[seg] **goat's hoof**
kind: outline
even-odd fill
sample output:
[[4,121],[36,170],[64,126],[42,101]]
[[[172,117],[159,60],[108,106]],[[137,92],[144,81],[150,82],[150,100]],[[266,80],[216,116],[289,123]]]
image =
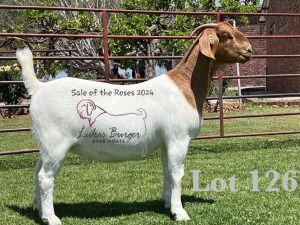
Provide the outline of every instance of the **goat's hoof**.
[[179,209],[181,210],[177,210],[177,211],[172,213],[174,217],[175,221],[185,221],[190,220],[190,218],[184,209]]
[[57,216],[54,215],[50,217],[44,217],[43,215],[42,219],[43,223],[47,224],[48,225],[60,225],[62,224],[60,220]]

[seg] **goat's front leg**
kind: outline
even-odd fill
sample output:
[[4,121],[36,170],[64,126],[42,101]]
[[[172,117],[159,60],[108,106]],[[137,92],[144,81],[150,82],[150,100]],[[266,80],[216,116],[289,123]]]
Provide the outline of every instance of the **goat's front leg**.
[[181,141],[176,141],[169,145],[168,148],[168,161],[170,173],[171,187],[171,213],[173,214],[176,221],[185,221],[190,219],[188,215],[184,209],[183,208],[181,200],[181,185],[182,179],[184,175],[184,159],[185,159],[188,147],[189,140],[183,140]]

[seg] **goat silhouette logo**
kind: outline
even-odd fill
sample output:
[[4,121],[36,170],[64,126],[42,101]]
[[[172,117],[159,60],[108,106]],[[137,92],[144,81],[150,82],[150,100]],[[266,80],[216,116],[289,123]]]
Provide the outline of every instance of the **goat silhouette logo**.
[[126,116],[135,115],[140,118],[144,120],[146,119],[147,115],[146,111],[142,108],[137,109],[137,112],[128,113],[120,114],[113,114],[109,113],[105,110],[99,106],[95,104],[92,100],[86,99],[85,100],[81,100],[77,105],[77,112],[79,115],[81,119],[87,119],[91,128],[93,124],[94,124],[98,117],[104,114],[108,114],[108,115],[117,117],[122,116]]
[[134,112],[119,114],[114,114],[110,113],[100,106],[95,104],[96,103],[89,99],[85,99],[80,101],[77,105],[77,112],[79,116],[82,120],[88,120],[89,127],[83,126],[79,133],[78,138],[93,138],[93,143],[110,144],[125,144],[129,146],[134,145],[139,145],[142,150],[142,156],[146,156],[147,148],[146,150],[145,144],[146,124],[145,120],[147,117],[147,113],[143,108],[139,108]]

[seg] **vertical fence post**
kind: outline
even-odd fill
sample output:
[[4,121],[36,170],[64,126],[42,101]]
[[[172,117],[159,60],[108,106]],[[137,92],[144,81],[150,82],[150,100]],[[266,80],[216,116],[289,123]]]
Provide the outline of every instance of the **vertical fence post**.
[[222,93],[223,86],[222,82],[223,80],[222,75],[222,71],[220,68],[218,71],[218,89],[219,94],[218,98],[219,96],[218,102],[219,100],[219,109],[220,125],[220,136],[223,137],[224,137],[225,133],[224,128],[224,113],[223,108],[224,110],[223,103],[223,91]]
[[[223,84],[222,71],[220,68],[218,71],[218,88],[219,96],[218,94],[219,108],[220,126],[220,136],[223,137],[224,137],[225,133],[224,128],[224,113],[223,108],[224,110],[223,103]],[[221,22],[221,14],[219,13],[216,14],[217,18],[217,22]]]
[[217,22],[221,22],[221,15],[218,11],[216,14],[216,18]]
[[107,15],[107,11],[104,9],[102,12],[102,16],[103,34],[103,41],[104,59],[104,65],[105,63],[104,72],[104,76],[106,81],[109,81],[109,61],[108,44],[108,36],[107,38],[108,32]]
[[[73,64],[72,60],[69,60],[70,71],[71,77],[75,77],[73,66]],[[69,50],[69,55],[71,58],[72,54],[72,50]]]

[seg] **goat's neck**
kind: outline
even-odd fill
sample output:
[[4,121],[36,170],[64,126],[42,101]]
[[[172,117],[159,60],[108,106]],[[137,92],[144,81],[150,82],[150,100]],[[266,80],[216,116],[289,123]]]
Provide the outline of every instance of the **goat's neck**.
[[183,93],[186,99],[190,105],[194,108],[201,114],[202,114],[204,104],[212,78],[219,66],[215,61],[208,58],[200,53],[196,45],[192,52],[191,50],[190,55],[186,55],[176,67],[167,73],[167,74],[179,88]]

